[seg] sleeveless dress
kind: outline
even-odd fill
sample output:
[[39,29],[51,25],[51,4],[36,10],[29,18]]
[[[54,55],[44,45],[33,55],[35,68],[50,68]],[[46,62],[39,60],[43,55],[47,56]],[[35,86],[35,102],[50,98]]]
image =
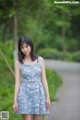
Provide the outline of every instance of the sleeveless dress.
[[41,68],[40,61],[40,57],[38,57],[36,63],[34,64],[26,64],[20,63],[20,67],[21,77],[22,77],[21,82],[18,93],[17,100],[18,105],[18,109],[16,113],[19,114],[45,114],[49,113],[49,110],[46,109],[46,101],[45,103],[46,97],[45,93],[41,80]]

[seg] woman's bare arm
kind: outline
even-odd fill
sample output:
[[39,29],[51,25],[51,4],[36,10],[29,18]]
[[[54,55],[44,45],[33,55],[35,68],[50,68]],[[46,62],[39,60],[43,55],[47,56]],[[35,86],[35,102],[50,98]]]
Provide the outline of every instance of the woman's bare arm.
[[15,66],[15,83],[14,96],[14,103],[17,102],[17,97],[19,89],[20,83],[20,65],[19,61],[16,61],[14,68]]
[[46,94],[46,98],[49,98],[49,94],[48,85],[46,77],[45,66],[44,60],[41,56],[40,58],[41,66],[42,70],[41,77],[42,83]]

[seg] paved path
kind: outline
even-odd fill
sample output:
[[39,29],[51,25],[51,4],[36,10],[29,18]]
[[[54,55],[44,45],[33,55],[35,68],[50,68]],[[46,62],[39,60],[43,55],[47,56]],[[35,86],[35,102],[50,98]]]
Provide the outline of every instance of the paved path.
[[55,70],[62,76],[64,84],[63,82],[63,84],[59,89],[56,95],[56,97],[60,98],[59,99],[59,102],[53,102],[50,110],[50,114],[46,115],[45,120],[80,120],[80,64],[74,63],[70,63],[59,61],[46,60],[46,66],[47,66]]

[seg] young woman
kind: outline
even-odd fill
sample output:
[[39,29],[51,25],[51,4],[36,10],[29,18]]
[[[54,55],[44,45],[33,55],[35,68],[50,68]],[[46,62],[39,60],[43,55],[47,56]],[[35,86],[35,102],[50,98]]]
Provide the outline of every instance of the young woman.
[[[37,57],[34,53],[34,49],[32,41],[29,37],[25,36],[23,36],[19,39],[18,44],[18,61],[16,61],[15,66],[15,84],[14,97],[14,101],[13,108],[15,113],[18,114],[22,114],[22,116],[23,120],[32,120],[32,116],[34,120],[42,120],[42,114],[46,114],[49,113],[50,103],[50,99],[49,95],[48,86],[46,78],[45,67],[44,59],[40,56]],[[20,79],[21,77],[21,81]]]

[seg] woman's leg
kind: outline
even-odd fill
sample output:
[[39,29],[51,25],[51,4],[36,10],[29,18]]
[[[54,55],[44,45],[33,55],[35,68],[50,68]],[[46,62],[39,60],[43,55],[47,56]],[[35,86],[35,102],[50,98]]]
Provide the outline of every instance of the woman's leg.
[[22,116],[23,120],[32,120],[32,116],[29,114],[22,114]]
[[33,120],[42,120],[42,115],[38,115],[34,114],[33,116]]

